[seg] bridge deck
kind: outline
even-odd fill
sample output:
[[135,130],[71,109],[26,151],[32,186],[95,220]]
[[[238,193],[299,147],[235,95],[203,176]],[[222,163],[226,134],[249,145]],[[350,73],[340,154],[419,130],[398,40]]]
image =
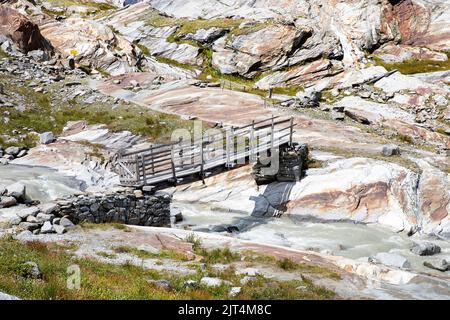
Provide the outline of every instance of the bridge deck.
[[232,168],[236,163],[243,164],[248,160],[253,162],[262,154],[267,154],[267,151],[287,143],[292,144],[293,129],[295,125],[292,118],[279,119],[273,116],[270,118],[240,127],[230,127],[204,137],[196,141],[180,141],[165,145],[153,146],[147,149],[130,152],[123,151],[118,154],[116,166],[122,185],[133,186],[152,185],[167,181],[176,181],[180,178],[198,173],[203,177],[205,171],[224,165]]

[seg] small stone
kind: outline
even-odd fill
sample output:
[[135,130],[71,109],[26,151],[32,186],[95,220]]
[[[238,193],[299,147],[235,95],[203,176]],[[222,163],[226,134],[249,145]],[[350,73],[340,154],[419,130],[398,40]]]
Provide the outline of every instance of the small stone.
[[207,277],[203,277],[200,281],[201,284],[210,287],[214,287],[221,286],[223,283],[224,285],[224,280],[223,280],[219,278]]
[[244,276],[240,281],[241,284],[244,285],[252,281],[255,281],[257,278],[253,276]]
[[345,119],[345,115],[343,113],[337,112],[333,110],[331,113],[331,118],[334,120],[340,121],[344,121]]
[[22,221],[22,219],[20,217],[16,216],[14,217],[13,217],[9,220],[9,224],[13,226],[19,225]]
[[10,148],[6,148],[5,151],[6,154],[11,155],[15,157],[19,154],[20,150],[18,147],[8,147]]
[[183,221],[183,216],[181,210],[179,208],[176,208],[172,209],[170,214],[174,221],[175,222],[179,222]]
[[27,153],[28,151],[24,149],[20,151],[16,157],[16,158],[20,158],[24,157]]
[[25,222],[21,222],[18,226],[19,229],[24,230],[29,230],[31,231],[40,228],[40,224],[36,223]]
[[50,221],[46,221],[41,228],[40,232],[43,234],[53,233],[54,232],[54,228]]
[[42,213],[47,214],[51,214],[55,212],[58,208],[58,205],[54,203],[44,203],[46,204],[42,204],[38,205],[39,208]]
[[39,213],[38,213],[36,217],[39,222],[43,222],[52,221],[54,217],[54,215],[50,214],[45,214],[41,212]]
[[400,150],[399,146],[392,144],[388,145],[384,145],[382,150],[382,154],[385,156],[389,156],[400,155]]
[[450,269],[450,264],[444,259],[442,260],[441,260],[439,264],[434,263],[426,261],[422,264],[425,264],[423,265],[429,268],[443,272],[449,271]]
[[37,221],[39,220],[35,217],[36,216],[30,215],[26,218],[26,222],[34,223],[38,223],[41,221]]
[[150,284],[155,285],[155,286],[165,290],[171,290],[172,287],[170,281],[162,279],[163,280],[148,280],[147,282]]
[[14,206],[18,203],[17,202],[16,198],[7,196],[1,196],[0,199],[0,208],[6,208]]
[[136,198],[140,198],[144,197],[143,192],[140,190],[134,190],[133,192]]
[[429,256],[440,253],[441,252],[441,248],[437,245],[433,243],[429,242],[423,242],[421,243],[414,243],[413,246],[410,251],[415,254],[422,256]]
[[46,132],[39,135],[40,139],[40,143],[43,144],[49,144],[55,141],[55,138],[52,132]]
[[54,223],[53,227],[54,231],[58,234],[63,234],[67,232],[66,228],[64,226],[60,225],[55,225]]
[[16,213],[16,215],[22,219],[26,219],[30,216],[36,216],[39,212],[39,208],[32,206],[34,207],[28,207],[23,209]]
[[24,276],[30,278],[38,279],[42,277],[42,274],[37,264],[38,263],[36,263],[32,261],[28,261],[23,264],[26,268]]
[[241,287],[232,287],[229,292],[229,296],[234,297],[240,294],[241,290]]
[[75,227],[75,225],[66,217],[64,217],[60,219],[59,224],[60,225],[64,226],[67,230],[68,229]]
[[194,280],[188,280],[183,283],[183,288],[185,289],[192,288],[196,288],[198,286],[198,282]]
[[59,225],[61,218],[54,218],[52,222],[53,225]]
[[22,183],[18,182],[7,187],[7,195],[15,198],[20,201],[21,200],[25,200],[26,192],[26,187]]

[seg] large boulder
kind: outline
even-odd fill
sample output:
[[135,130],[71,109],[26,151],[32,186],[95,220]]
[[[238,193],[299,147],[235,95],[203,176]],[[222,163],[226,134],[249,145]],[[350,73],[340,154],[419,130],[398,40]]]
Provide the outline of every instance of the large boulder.
[[13,9],[4,5],[0,5],[0,35],[10,38],[19,49],[20,50],[26,53],[35,50],[41,50],[47,52],[53,52],[53,48],[49,42],[41,33],[39,27],[25,16]]
[[17,182],[13,184],[8,186],[7,189],[7,195],[15,198],[18,200],[24,200],[26,196],[26,189],[25,185],[19,182]]
[[247,77],[253,71],[260,69],[272,68],[281,68],[286,66],[288,57],[290,53],[297,49],[301,42],[311,35],[311,30],[308,28],[297,28],[293,26],[280,25],[274,24],[239,35],[232,35],[230,40],[228,41],[227,37],[222,38],[216,42],[213,48],[215,50],[212,62],[214,67],[218,69],[223,73],[238,73]]
[[79,67],[90,69],[95,69],[106,72],[112,75],[117,75],[129,72],[137,71],[140,63],[140,55],[134,45],[102,23],[96,21],[77,18],[71,18],[61,21],[54,21],[41,25],[42,34],[58,49],[59,49],[65,58],[74,57],[75,64]]

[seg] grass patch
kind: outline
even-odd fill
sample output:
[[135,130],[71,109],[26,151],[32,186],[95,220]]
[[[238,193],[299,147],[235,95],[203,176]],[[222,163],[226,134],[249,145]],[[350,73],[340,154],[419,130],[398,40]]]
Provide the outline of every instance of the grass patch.
[[26,107],[23,112],[9,107],[9,123],[3,123],[1,118],[0,134],[15,137],[20,141],[8,144],[0,141],[3,146],[15,145],[21,147],[33,147],[36,143],[37,139],[36,135],[29,133],[33,131],[40,133],[50,131],[57,135],[61,133],[67,122],[84,119],[90,124],[106,124],[109,129],[114,132],[127,130],[133,133],[147,137],[151,141],[164,143],[170,141],[173,130],[180,128],[192,129],[192,121],[183,120],[177,116],[154,111],[135,105],[127,105],[123,103],[118,103],[113,110],[110,102],[98,102],[86,105],[80,97],[70,100],[58,93],[62,84],[46,87],[47,93],[38,93],[25,85],[18,85],[11,82],[12,76],[0,76],[0,84],[4,86],[5,91]]
[[[200,271],[193,275],[173,274],[167,272],[151,270],[127,263],[120,265],[101,262],[93,259],[76,257],[68,250],[51,243],[32,242],[22,243],[11,238],[1,238],[0,243],[0,291],[17,296],[23,299],[49,299],[53,300],[68,299],[135,299],[140,300],[163,299],[175,300],[180,299],[231,299],[228,293],[231,286],[242,286],[242,291],[235,299],[331,299],[335,297],[335,293],[321,287],[317,287],[308,280],[280,281],[269,279],[258,276],[255,280],[243,285],[239,285],[239,277],[235,275],[235,270],[231,267],[217,274],[224,279],[230,279],[232,283],[214,287],[209,287],[202,285],[186,288],[183,283],[189,279],[198,281],[204,276],[204,272]],[[67,286],[67,280],[70,275],[67,268],[75,265],[79,267],[81,278],[80,288],[70,290]],[[37,279],[30,276],[26,261],[34,261],[42,272],[42,277]],[[167,290],[148,282],[148,280],[159,280],[165,279],[171,282],[172,289]],[[110,253],[98,252],[101,256],[110,257]]]
[[5,59],[3,58],[10,59],[12,58],[8,53],[4,51],[0,48],[0,59]]
[[209,29],[214,27],[218,28],[229,29],[233,29],[238,27],[241,23],[245,21],[244,19],[237,19],[221,18],[216,19],[210,19],[206,20],[202,19],[190,20],[184,20],[181,22],[181,26],[178,31],[178,35],[182,35],[191,33],[194,34],[201,29]]
[[114,229],[121,230],[127,232],[131,232],[130,228],[123,224],[115,223],[99,223],[99,224],[88,222],[83,222],[79,224],[83,229],[94,230],[92,229],[105,230]]
[[154,253],[147,251],[128,246],[119,246],[112,249],[117,253],[124,253],[133,255],[141,259],[150,259],[159,258],[170,259],[180,261],[188,261],[189,259],[184,254],[174,250],[163,249],[160,252]]
[[403,74],[411,74],[431,72],[450,70],[450,53],[446,53],[449,58],[447,61],[420,60],[415,59],[407,60],[402,62],[392,63],[387,63],[377,57],[373,57],[376,64],[382,66],[389,71],[396,69]]
[[146,47],[146,46],[136,42],[134,44],[140,49],[145,56],[151,56],[151,53],[148,47]]
[[155,59],[160,62],[163,63],[174,66],[175,67],[181,68],[189,70],[195,70],[196,67],[191,65],[182,63],[175,60],[174,60],[160,56],[155,56]]

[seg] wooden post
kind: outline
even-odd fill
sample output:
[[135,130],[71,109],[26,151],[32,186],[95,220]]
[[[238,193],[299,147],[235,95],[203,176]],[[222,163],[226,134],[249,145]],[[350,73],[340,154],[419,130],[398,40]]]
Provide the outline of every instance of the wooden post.
[[140,180],[140,174],[139,163],[138,154],[136,154],[135,157],[135,168],[136,172],[135,173],[136,182],[137,184]]
[[203,140],[201,140],[200,145],[200,162],[201,160],[200,167],[200,176],[202,180],[202,183],[205,184],[204,177],[204,159],[203,144]]
[[141,162],[142,168],[143,178],[143,182],[145,185],[147,180],[146,177],[146,172],[145,163],[144,156],[145,155],[141,154]]
[[271,125],[271,150],[274,146],[274,117],[272,114]]
[[232,126],[230,130],[227,130],[226,140],[226,165],[227,167],[231,167],[232,165],[232,153],[234,153],[234,127]]
[[171,162],[172,172],[174,184],[175,186],[177,185],[177,181],[175,165],[174,161],[173,157],[174,159],[174,148],[172,144],[171,149]]
[[290,133],[289,146],[292,147],[293,143],[293,130],[294,122],[293,117],[291,117],[290,124]]
[[153,176],[155,173],[154,159],[153,154],[153,148],[151,148],[150,151],[151,156],[152,172]]
[[254,129],[255,131],[255,119],[254,121],[253,119],[252,124],[250,135],[249,148],[250,146],[250,156],[249,161],[252,162],[255,160],[255,153],[254,155],[255,144],[254,142],[255,138],[254,133],[255,135]]

